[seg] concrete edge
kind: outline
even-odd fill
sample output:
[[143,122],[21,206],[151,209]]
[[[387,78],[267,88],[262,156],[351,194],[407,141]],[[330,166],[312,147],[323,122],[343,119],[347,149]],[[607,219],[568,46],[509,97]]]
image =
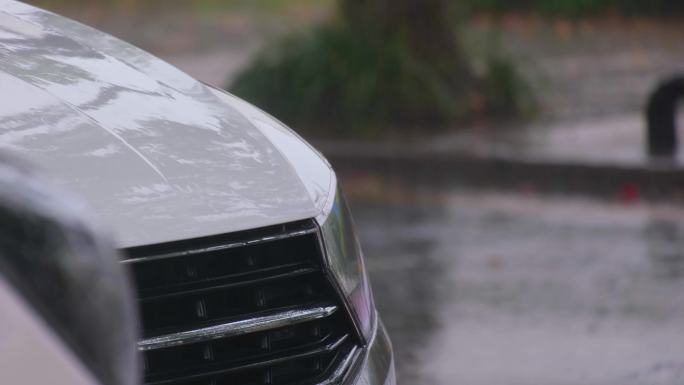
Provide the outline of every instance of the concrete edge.
[[577,195],[611,199],[661,201],[684,203],[684,169],[664,164],[642,165],[587,164],[555,162],[551,161],[455,154],[438,154],[402,149],[391,146],[362,146],[352,147],[345,145],[338,146],[324,144],[318,146],[340,175],[359,174],[376,174],[387,178],[404,180],[413,184],[457,187],[522,191],[549,194]]

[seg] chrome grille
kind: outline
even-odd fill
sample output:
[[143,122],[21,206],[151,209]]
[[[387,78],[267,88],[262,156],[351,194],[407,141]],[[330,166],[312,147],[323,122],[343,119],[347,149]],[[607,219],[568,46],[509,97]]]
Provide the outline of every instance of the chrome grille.
[[316,224],[312,221],[302,221],[285,225],[207,238],[127,249],[128,258],[123,262],[130,266],[136,284],[141,313],[143,340],[137,345],[144,356],[146,384],[221,385],[335,384],[349,372],[354,359],[360,352],[359,340],[342,302],[324,272],[322,251]]

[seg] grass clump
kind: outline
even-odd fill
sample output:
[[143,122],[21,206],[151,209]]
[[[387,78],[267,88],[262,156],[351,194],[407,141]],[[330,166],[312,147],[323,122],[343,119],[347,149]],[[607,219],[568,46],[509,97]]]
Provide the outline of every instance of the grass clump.
[[384,126],[403,126],[424,123],[433,125],[446,122],[463,114],[462,105],[442,79],[420,60],[412,55],[400,41],[389,41],[379,47],[350,30],[342,27],[321,27],[314,33],[303,36],[292,37],[267,51],[230,87],[231,91],[271,112],[289,123],[307,127],[318,127],[336,134],[359,135],[373,135]]
[[428,60],[398,35],[379,42],[363,30],[359,31],[344,25],[321,26],[310,34],[293,36],[268,48],[228,87],[230,91],[270,112],[287,123],[314,135],[331,136],[366,137],[382,136],[388,130],[411,133],[417,130],[438,129],[465,119],[519,116],[526,106],[527,89],[516,68],[511,62],[499,57],[487,61],[484,73],[476,77],[466,63],[438,59]]

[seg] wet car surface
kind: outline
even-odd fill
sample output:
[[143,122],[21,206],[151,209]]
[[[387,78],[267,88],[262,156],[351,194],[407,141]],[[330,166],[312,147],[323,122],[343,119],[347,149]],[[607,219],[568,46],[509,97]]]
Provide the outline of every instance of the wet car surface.
[[356,197],[352,204],[366,254],[378,306],[394,342],[398,374],[402,384],[659,384],[684,384],[684,211],[680,208],[501,195],[450,192],[441,192],[439,200],[428,197],[384,203]]

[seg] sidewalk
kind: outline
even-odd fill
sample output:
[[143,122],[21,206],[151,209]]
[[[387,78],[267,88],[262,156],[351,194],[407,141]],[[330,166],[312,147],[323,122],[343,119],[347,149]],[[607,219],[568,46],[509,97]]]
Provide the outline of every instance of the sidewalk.
[[646,155],[643,142],[643,123],[638,115],[626,115],[615,118],[552,126],[547,129],[519,129],[493,135],[476,131],[465,131],[410,143],[383,143],[320,141],[313,142],[328,158],[340,173],[350,175],[375,174],[389,179],[418,184],[468,188],[503,189],[533,193],[583,195],[589,195],[602,198],[634,201],[642,199],[684,203],[684,156],[672,161],[652,161]]

